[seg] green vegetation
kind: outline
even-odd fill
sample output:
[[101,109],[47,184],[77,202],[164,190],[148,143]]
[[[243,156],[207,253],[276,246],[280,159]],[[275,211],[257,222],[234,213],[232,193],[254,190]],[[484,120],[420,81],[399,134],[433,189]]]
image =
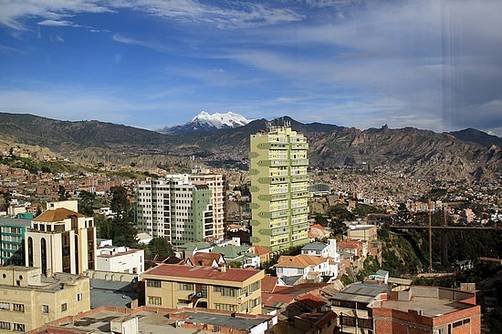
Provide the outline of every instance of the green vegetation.
[[379,239],[383,242],[382,255],[383,260],[382,263],[382,269],[389,271],[390,275],[399,277],[417,273],[421,271],[424,266],[417,255],[415,249],[406,238],[382,228],[379,232]]
[[102,216],[95,217],[98,235],[100,238],[111,239],[113,240],[113,244],[117,246],[125,246],[134,247],[138,244],[136,239],[137,231],[133,223],[134,219],[134,209],[129,202],[126,189],[122,187],[112,187],[111,190],[112,195],[111,206],[112,210],[119,214],[113,219],[107,219]]
[[377,260],[377,259],[371,256],[368,256],[365,260],[363,264],[363,268],[357,275],[357,280],[362,281],[370,275],[375,273],[376,271],[380,269],[380,265]]
[[369,214],[378,213],[382,213],[385,211],[381,209],[370,205],[359,203],[358,203],[355,208],[352,212],[355,216],[360,217],[365,217]]
[[175,255],[171,244],[165,238],[157,237],[152,239],[148,245],[145,250],[145,258],[152,260],[156,258],[159,259],[163,259]]
[[56,174],[54,173],[68,172],[72,170],[69,166],[59,161],[36,161],[32,159],[28,158],[23,158],[13,155],[9,157],[0,157],[0,164],[4,164],[14,168],[24,169],[28,171],[33,174],[40,172]]

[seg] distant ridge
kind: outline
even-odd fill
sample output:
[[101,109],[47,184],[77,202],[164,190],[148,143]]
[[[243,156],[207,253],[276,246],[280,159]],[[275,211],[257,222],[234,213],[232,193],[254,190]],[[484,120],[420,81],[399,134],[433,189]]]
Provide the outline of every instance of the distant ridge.
[[[313,168],[328,168],[366,164],[373,166],[384,166],[420,177],[429,177],[441,180],[485,180],[497,182],[502,175],[502,149],[498,144],[501,138],[473,129],[468,129],[451,133],[436,133],[432,131],[413,128],[391,129],[386,126],[364,130],[320,123],[305,124],[285,116],[271,121],[278,124],[286,120],[291,123],[293,129],[303,132],[309,139],[309,157]],[[239,127],[223,127],[209,131],[191,131],[166,134],[128,126],[96,121],[79,121],[75,122],[55,120],[27,114],[0,113],[0,138],[6,139],[19,143],[45,146],[54,151],[75,153],[84,150],[92,161],[93,147],[124,155],[151,154],[162,154],[181,159],[195,157],[208,161],[240,161],[245,163],[248,157],[250,135],[266,128],[269,121],[259,118]]]

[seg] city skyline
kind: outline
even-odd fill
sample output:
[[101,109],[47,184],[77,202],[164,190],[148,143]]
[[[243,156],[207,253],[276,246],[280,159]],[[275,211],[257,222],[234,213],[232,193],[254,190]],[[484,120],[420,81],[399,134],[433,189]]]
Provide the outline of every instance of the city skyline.
[[181,1],[161,2],[144,0],[131,2],[78,0],[71,2],[4,2],[0,16],[0,68],[4,79],[0,86],[0,112],[31,113],[51,118],[73,120],[94,119],[152,129],[186,123],[203,109],[211,113],[232,111],[251,119],[272,118],[288,115],[302,122],[320,122],[361,128],[378,127],[386,123],[391,127],[411,126],[441,131],[472,127],[500,136],[502,132],[502,96],[496,83],[502,76],[500,44],[502,24],[496,15],[502,8],[502,4],[491,0],[480,5],[469,1],[459,3],[426,1],[414,3],[399,1],[290,1],[254,3]]

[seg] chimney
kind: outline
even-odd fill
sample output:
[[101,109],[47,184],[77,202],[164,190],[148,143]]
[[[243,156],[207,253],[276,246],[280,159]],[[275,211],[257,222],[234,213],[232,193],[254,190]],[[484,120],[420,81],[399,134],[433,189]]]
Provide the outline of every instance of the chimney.
[[224,264],[220,267],[220,271],[222,272],[226,272],[227,270],[227,268],[226,264]]

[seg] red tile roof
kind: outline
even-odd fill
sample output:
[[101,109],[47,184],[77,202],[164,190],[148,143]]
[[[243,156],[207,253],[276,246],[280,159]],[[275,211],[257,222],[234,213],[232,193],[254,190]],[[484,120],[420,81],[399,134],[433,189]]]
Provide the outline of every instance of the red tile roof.
[[201,266],[197,266],[193,267],[184,265],[166,264],[161,264],[158,266],[150,269],[144,273],[144,275],[167,276],[171,277],[190,278],[227,281],[240,282],[244,281],[260,273],[260,270],[248,269],[240,269],[228,268],[225,273],[219,270],[211,267]]
[[362,249],[363,245],[363,242],[358,240],[348,239],[347,239],[339,242],[338,241],[337,247],[340,249]]
[[222,256],[220,253],[210,253],[200,252],[193,255],[194,256],[188,258],[186,262],[187,262],[187,264],[192,264],[194,266],[212,266],[214,261],[218,265],[219,265],[219,261]]
[[58,209],[51,210],[47,210],[45,211],[34,219],[34,221],[49,222],[58,222],[69,218],[72,216],[81,217],[85,217],[85,216],[77,212],[64,208],[56,208]]
[[263,246],[255,245],[257,246],[253,246],[254,250],[253,253],[259,256],[263,255],[270,254],[270,249],[264,246]]
[[262,279],[261,284],[261,288],[263,292],[269,292],[273,293],[276,287],[278,279],[278,277],[274,276],[266,276]]

